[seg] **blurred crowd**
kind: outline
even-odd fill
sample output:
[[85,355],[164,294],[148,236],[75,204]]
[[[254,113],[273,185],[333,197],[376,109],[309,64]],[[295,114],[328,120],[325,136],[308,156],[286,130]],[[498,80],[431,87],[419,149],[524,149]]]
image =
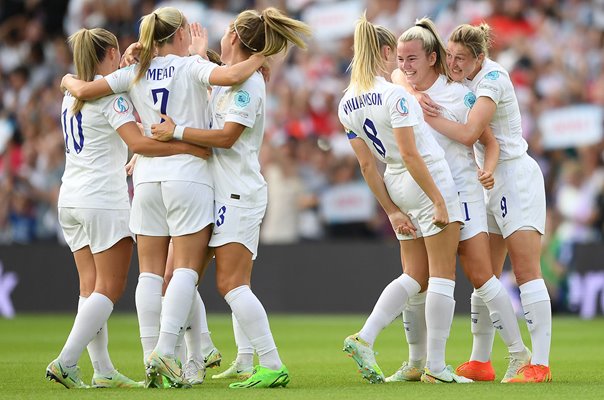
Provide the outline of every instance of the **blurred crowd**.
[[225,27],[241,9],[275,6],[312,24],[315,32],[307,52],[295,51],[273,67],[268,88],[266,137],[261,157],[264,175],[269,184],[269,204],[260,239],[266,244],[345,238],[379,239],[393,236],[389,224],[360,176],[357,164],[337,119],[337,104],[348,82],[347,69],[352,56],[352,34],[355,19],[338,21],[338,16],[350,18],[337,10],[353,10],[357,15],[365,9],[370,20],[388,27],[398,35],[424,15],[434,19],[444,39],[460,23],[488,21],[496,34],[491,56],[510,71],[522,111],[524,134],[529,144],[529,153],[538,160],[546,179],[548,202],[548,229],[544,242],[544,272],[554,291],[561,290],[565,272],[572,263],[574,244],[602,242],[604,225],[604,196],[603,141],[586,146],[552,149],[544,145],[539,120],[543,113],[576,104],[604,105],[604,0],[489,0],[475,1],[347,0],[288,0],[162,1],[140,0],[0,0],[0,244],[62,239],[57,223],[56,202],[64,165],[64,143],[59,117],[62,95],[59,90],[60,77],[73,70],[66,37],[82,27],[104,27],[118,35],[122,49],[136,40],[138,19],[160,5],[172,5],[185,11],[187,18],[209,27],[211,47],[219,51],[218,41]]

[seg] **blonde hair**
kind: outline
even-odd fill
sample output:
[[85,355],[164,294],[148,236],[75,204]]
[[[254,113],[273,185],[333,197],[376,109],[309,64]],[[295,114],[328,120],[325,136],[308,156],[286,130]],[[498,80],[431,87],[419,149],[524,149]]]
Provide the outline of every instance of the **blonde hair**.
[[365,12],[357,23],[354,32],[354,55],[350,66],[351,74],[351,80],[349,88],[353,86],[357,92],[368,90],[373,86],[375,77],[381,73],[386,71],[386,64],[381,54],[381,50],[383,46],[388,46],[393,52],[396,48],[396,38],[390,31],[383,27],[375,26],[367,20]]
[[260,13],[254,10],[248,10],[240,13],[230,27],[231,32],[235,32],[239,39],[242,45],[242,49],[254,53],[259,53],[266,56],[270,56],[287,50],[290,43],[295,45],[302,49],[306,49],[306,44],[301,37],[302,35],[311,36],[311,29],[307,24],[288,17],[274,7],[268,7]]
[[[104,60],[109,48],[119,49],[118,40],[114,34],[102,28],[86,29],[82,28],[68,38],[68,42],[72,49],[75,68],[78,79],[86,81],[93,81],[96,74],[97,66]],[[85,102],[76,98],[72,111],[76,115],[82,108]]]
[[415,40],[421,41],[423,50],[427,56],[434,52],[436,55],[436,61],[434,67],[437,73],[444,75],[450,80],[450,76],[446,60],[446,49],[444,44],[437,32],[435,24],[429,18],[425,17],[416,21],[415,26],[414,26],[406,30],[399,38],[398,42],[409,42]]
[[140,80],[146,73],[154,55],[156,46],[160,47],[167,43],[171,43],[178,29],[185,26],[187,22],[181,11],[173,7],[161,7],[141,19],[139,39],[141,46],[137,73],[134,82]]
[[460,25],[450,34],[449,41],[461,44],[468,48],[472,53],[475,59],[481,54],[488,58],[488,51],[492,44],[492,34],[490,26],[486,23],[482,23],[478,26],[474,26],[467,24]]

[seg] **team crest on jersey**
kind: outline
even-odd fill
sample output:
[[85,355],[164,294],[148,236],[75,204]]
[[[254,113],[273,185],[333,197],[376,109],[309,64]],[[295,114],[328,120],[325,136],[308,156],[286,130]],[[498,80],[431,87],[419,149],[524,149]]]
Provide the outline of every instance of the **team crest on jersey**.
[[113,105],[114,110],[118,113],[123,114],[129,111],[130,107],[129,103],[127,100],[120,96],[114,100]]
[[472,108],[476,101],[476,97],[473,92],[469,92],[465,95],[464,99],[464,103],[468,108]]
[[485,79],[492,80],[497,80],[499,77],[499,72],[497,71],[492,71],[485,75]]
[[404,97],[403,97],[397,102],[396,107],[397,111],[403,116],[404,116],[408,115],[409,111],[409,110],[406,98]]
[[243,90],[240,90],[235,93],[234,98],[235,105],[242,108],[246,106],[250,103],[250,96],[248,92]]

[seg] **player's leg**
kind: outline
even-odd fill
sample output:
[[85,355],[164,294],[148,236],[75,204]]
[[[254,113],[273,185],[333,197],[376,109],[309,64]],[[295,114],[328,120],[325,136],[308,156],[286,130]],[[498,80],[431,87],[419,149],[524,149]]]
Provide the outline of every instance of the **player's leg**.
[[426,292],[428,280],[428,259],[423,238],[415,240],[401,241],[401,257],[404,273],[410,275],[420,284],[422,292],[409,297],[402,314],[404,330],[409,349],[409,354],[408,361],[404,361],[401,367],[392,375],[385,379],[386,382],[413,381],[419,381],[425,367],[427,348],[427,333],[425,317],[425,306]]
[[446,365],[445,358],[446,343],[448,338],[453,317],[455,305],[454,297],[456,256],[460,232],[460,223],[453,222],[438,233],[424,238],[429,262],[430,275],[427,292],[426,305],[426,322],[428,335],[427,342],[427,353],[426,368],[421,380],[425,382],[456,382],[461,383],[472,382],[465,378],[455,375],[451,367]]
[[[108,249],[94,254],[94,258],[97,271],[95,290],[94,294],[102,295],[109,299],[114,304],[121,298],[126,284],[130,261],[132,253],[132,237],[125,237]],[[93,387],[142,387],[142,383],[136,382],[120,373],[114,367],[108,352],[108,341],[107,322],[103,326],[96,336],[88,345],[88,350],[94,369],[92,383]]]
[[551,381],[551,374],[549,366],[549,357],[551,342],[552,319],[551,314],[551,301],[540,272],[541,234],[534,230],[519,230],[506,238],[513,270],[519,286],[521,301],[525,318],[531,339],[533,354],[529,365],[522,368],[514,378],[510,378],[508,382],[546,382]]
[[[77,364],[83,350],[94,336],[86,330],[86,326],[82,326],[82,322],[86,322],[84,317],[78,318],[80,312],[88,298],[93,292],[96,278],[96,270],[93,257],[88,244],[86,246],[73,252],[80,283],[80,298],[78,306],[78,313],[66,342],[58,357],[47,366],[46,373],[47,378],[62,384],[67,388],[84,388],[88,387],[81,379],[79,368]],[[69,245],[69,238],[66,231],[66,237]],[[63,221],[61,222],[64,227]]]
[[490,262],[489,239],[485,231],[474,236],[461,242],[459,246],[459,257],[465,273],[475,289],[471,299],[471,328],[473,336],[473,342],[472,353],[469,361],[459,366],[456,370],[458,374],[474,380],[490,381],[495,379],[495,373],[490,360],[495,326],[510,353],[510,359],[514,361],[512,367],[514,374],[530,358],[530,354],[523,343],[515,314],[508,293],[494,274]]

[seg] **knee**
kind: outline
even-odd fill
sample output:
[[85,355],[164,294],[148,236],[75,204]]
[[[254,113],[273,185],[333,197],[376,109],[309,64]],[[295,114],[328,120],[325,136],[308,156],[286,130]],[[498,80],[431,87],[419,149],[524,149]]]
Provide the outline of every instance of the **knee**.
[[126,280],[119,282],[113,282],[104,284],[102,283],[98,284],[95,289],[95,292],[105,295],[108,298],[115,304],[122,296],[125,290],[126,284]]
[[217,276],[216,280],[217,288],[218,291],[222,297],[225,297],[228,292],[235,288],[233,285],[232,279],[230,279],[227,277],[221,276]]

